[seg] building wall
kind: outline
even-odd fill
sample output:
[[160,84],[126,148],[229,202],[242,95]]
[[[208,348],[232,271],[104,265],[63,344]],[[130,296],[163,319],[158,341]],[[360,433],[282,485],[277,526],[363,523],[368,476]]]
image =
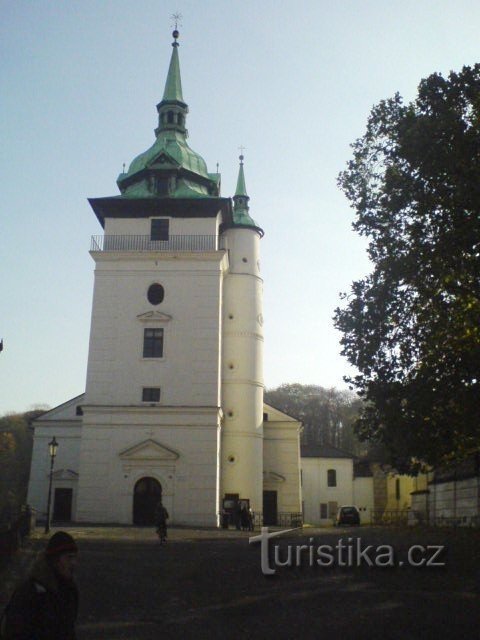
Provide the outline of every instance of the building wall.
[[225,275],[223,286],[222,318],[222,406],[225,418],[222,434],[221,473],[221,494],[238,494],[240,498],[248,498],[252,509],[256,512],[261,512],[263,499],[262,485],[264,452],[263,425],[263,393],[264,389],[263,370],[263,283],[259,274],[260,236],[254,229],[229,229],[223,234],[222,243],[228,252],[229,268]]
[[263,468],[264,481],[263,490],[277,491],[277,504],[279,512],[288,513],[301,513],[302,495],[300,483],[300,460],[299,437],[300,422],[294,421],[274,421],[270,412],[268,421],[264,423]]
[[[175,255],[165,256],[155,252],[147,252],[130,257],[116,252],[95,252],[96,267],[86,391],[86,403],[92,405],[141,405],[142,386],[161,388],[161,403],[165,405],[183,405],[220,406],[220,315],[222,291],[222,275],[225,264],[223,251],[214,251],[206,254]],[[162,358],[143,358],[143,334],[145,328],[164,328],[164,353]],[[151,305],[146,296],[148,288],[153,283],[160,283],[165,289],[164,301],[158,305]]]
[[[209,218],[169,218],[169,235],[184,235],[188,236],[197,235],[218,235],[220,220],[220,216]],[[151,226],[151,218],[105,218],[105,235],[131,235],[150,236]],[[167,216],[157,216],[166,220]]]
[[[161,484],[163,502],[169,512],[171,524],[190,524],[216,526],[219,509],[217,468],[219,417],[218,411],[197,409],[189,412],[168,410],[114,410],[110,408],[104,411],[86,408],[82,435],[78,506],[76,517],[77,521],[131,524],[133,519],[133,497],[135,484],[141,477],[153,477]],[[146,450],[129,455],[124,452],[145,442]]]
[[[48,443],[55,437],[59,445],[54,463],[54,472],[58,470],[69,470],[78,474],[79,466],[79,457],[81,438],[81,423],[66,422],[44,424],[35,428],[27,502],[32,507],[38,512],[36,517],[43,519],[47,511],[48,491],[50,468],[50,459]],[[75,508],[77,497],[77,482],[70,480],[63,482],[59,480],[52,483],[52,505],[51,510],[53,514],[53,497],[55,493],[55,488],[73,488],[73,503]]]
[[374,510],[374,482],[373,477],[358,477],[353,479],[353,500],[352,504],[358,508],[360,513],[360,520],[361,524],[370,524],[372,520],[372,510]]
[[[335,510],[333,506],[354,505],[353,484],[353,459],[349,458],[301,458],[302,476],[302,491],[304,507],[304,522],[311,524],[332,524]],[[328,487],[328,469],[336,469],[337,487]],[[331,505],[326,518],[321,517],[321,503]]]
[[411,496],[412,492],[423,490],[427,487],[427,477],[424,473],[417,476],[410,476],[402,474],[388,473],[387,478],[387,502],[385,510],[403,510],[411,508],[412,503]]

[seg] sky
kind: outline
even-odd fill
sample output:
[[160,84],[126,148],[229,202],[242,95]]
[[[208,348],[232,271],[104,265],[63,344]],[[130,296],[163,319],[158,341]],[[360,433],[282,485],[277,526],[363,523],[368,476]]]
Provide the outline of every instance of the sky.
[[261,249],[264,284],[265,383],[268,388],[291,382],[345,388],[343,377],[353,372],[340,354],[339,335],[331,321],[341,293],[370,271],[365,242],[350,229],[355,214],[335,181],[351,156],[350,144],[363,134],[371,107],[398,91],[407,101],[414,98],[419,81],[435,71],[444,74],[478,62],[479,2],[463,0],[356,0],[283,2],[276,0],[184,0],[176,5],[158,0],[0,0],[0,134],[1,144],[0,335],[5,344],[0,356],[0,415],[41,405],[55,406],[84,391],[88,351],[94,264],[88,252],[91,236],[103,232],[86,198],[117,195],[116,179],[123,166],[153,143],[157,104],[162,96],[171,50],[172,13],[181,12],[179,49],[184,97],[190,108],[187,122],[190,146],[205,159],[211,173],[219,162],[223,197],[234,193],[238,169],[239,146],[244,146],[246,183],[250,199],[250,214],[265,231]]

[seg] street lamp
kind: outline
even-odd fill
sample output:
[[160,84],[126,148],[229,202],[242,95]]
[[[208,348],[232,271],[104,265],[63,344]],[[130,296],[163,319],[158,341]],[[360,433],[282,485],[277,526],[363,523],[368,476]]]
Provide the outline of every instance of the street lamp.
[[49,452],[51,463],[50,468],[49,487],[48,494],[47,513],[47,517],[45,527],[45,533],[48,534],[50,530],[50,516],[51,496],[52,480],[53,474],[54,460],[57,453],[58,444],[54,436],[52,440],[48,445],[49,447]]

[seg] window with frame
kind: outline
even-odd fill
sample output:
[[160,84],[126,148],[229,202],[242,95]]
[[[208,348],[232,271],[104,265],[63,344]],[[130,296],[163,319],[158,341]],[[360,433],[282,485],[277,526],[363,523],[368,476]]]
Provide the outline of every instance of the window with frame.
[[151,220],[151,232],[150,237],[151,241],[169,241],[169,219],[159,219],[156,218]]
[[327,472],[327,486],[330,487],[336,487],[337,485],[337,477],[336,470],[334,469],[329,469]]
[[164,329],[162,328],[144,328],[143,353],[143,358],[159,358],[163,357]]
[[155,388],[147,387],[149,388],[144,387],[142,390],[142,401],[145,402],[159,402],[160,400],[160,388]]

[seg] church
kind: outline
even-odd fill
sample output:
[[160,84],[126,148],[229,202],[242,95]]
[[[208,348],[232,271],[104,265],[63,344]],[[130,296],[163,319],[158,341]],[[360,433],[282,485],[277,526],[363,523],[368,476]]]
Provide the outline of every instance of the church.
[[88,199],[104,233],[92,238],[90,254],[96,265],[85,393],[51,410],[34,421],[34,440],[28,498],[39,519],[46,517],[50,475],[49,443],[54,436],[58,444],[52,475],[52,512],[54,521],[151,525],[156,504],[161,498],[170,515],[170,524],[219,527],[222,514],[246,505],[254,511],[257,524],[287,524],[301,512],[300,451],[300,422],[263,402],[263,284],[260,268],[260,248],[263,230],[251,217],[242,154],[234,198],[221,197],[221,175],[208,172],[204,159],[187,145],[187,105],[183,97],[180,71],[178,33],[176,28],[163,97],[157,106],[158,120],[153,146],[135,158],[117,180],[120,195]]

